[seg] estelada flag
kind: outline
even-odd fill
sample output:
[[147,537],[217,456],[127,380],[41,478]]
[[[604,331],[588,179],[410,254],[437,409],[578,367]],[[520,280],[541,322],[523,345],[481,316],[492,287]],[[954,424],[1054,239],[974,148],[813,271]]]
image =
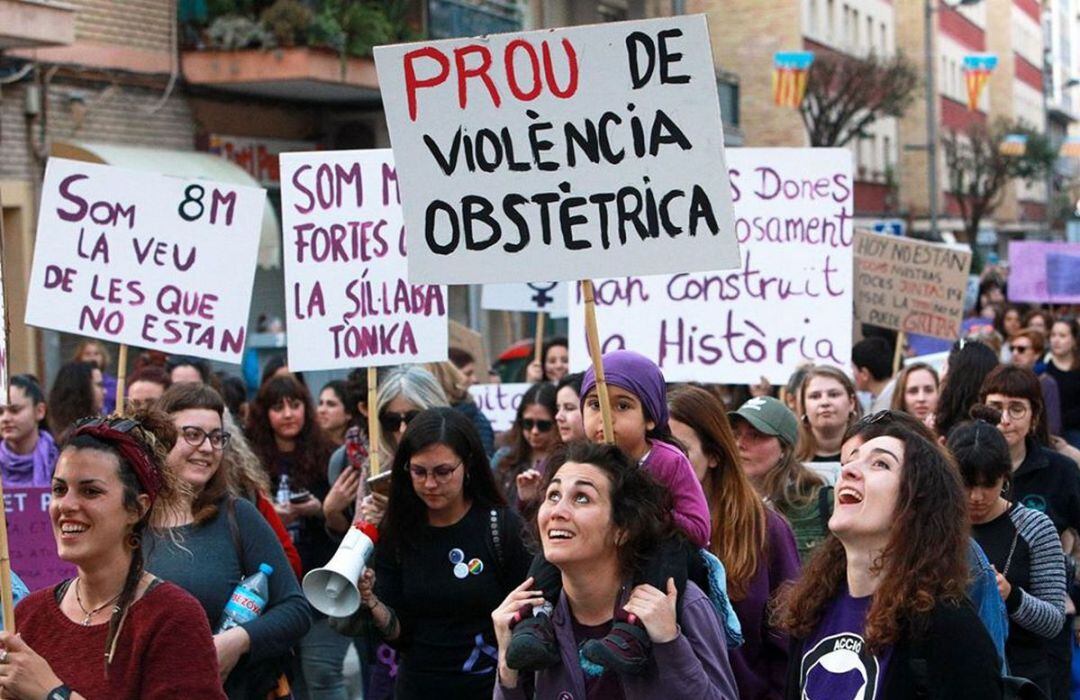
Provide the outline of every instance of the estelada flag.
[[1074,136],[1069,136],[1062,144],[1059,151],[1059,155],[1062,157],[1069,157],[1080,158],[1080,137]]
[[806,51],[793,51],[774,53],[774,69],[772,75],[774,101],[776,105],[796,108],[802,103],[806,88],[809,69],[814,59],[814,53]]
[[969,110],[973,111],[977,109],[980,96],[986,84],[998,61],[996,55],[988,54],[974,54],[963,57],[963,70],[967,89]]
[[1027,135],[1019,134],[1010,134],[1005,136],[1004,140],[999,145],[999,154],[1006,156],[1023,156],[1026,151]]

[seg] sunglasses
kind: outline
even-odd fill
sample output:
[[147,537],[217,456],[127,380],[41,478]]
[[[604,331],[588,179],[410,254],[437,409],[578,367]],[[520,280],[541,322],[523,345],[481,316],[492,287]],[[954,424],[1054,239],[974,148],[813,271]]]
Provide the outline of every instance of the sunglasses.
[[544,420],[522,419],[521,423],[524,432],[531,432],[534,428],[540,432],[549,432],[554,426],[554,422],[550,420]]
[[395,432],[399,430],[402,423],[408,425],[421,411],[413,410],[402,413],[392,412],[384,412],[379,415],[379,422],[384,431]]
[[1010,347],[1010,351],[1015,354],[1029,351],[1033,348],[1030,346],[1026,346],[1012,345]]

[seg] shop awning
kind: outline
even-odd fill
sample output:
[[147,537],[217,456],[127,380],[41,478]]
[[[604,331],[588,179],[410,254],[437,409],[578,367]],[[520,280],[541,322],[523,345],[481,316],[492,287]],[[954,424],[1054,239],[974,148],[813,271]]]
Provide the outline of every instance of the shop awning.
[[[176,177],[199,178],[239,185],[259,187],[259,183],[244,170],[230,161],[217,155],[194,151],[189,152],[157,149],[147,147],[67,141],[53,142],[51,156],[158,173]],[[265,268],[276,268],[281,266],[281,234],[278,219],[268,198],[263,217],[258,256],[258,266]]]

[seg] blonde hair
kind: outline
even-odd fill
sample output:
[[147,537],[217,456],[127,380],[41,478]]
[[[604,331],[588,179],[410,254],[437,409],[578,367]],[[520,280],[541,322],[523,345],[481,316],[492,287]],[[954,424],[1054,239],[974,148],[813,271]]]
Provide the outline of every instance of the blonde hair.
[[464,374],[454,365],[448,361],[427,363],[423,366],[432,374],[439,383],[451,405],[471,400]]

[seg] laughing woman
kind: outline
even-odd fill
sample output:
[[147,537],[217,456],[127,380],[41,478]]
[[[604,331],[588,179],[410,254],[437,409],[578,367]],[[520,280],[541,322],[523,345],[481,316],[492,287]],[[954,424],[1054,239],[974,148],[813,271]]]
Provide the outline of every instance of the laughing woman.
[[1001,698],[1000,665],[992,640],[964,595],[969,573],[966,501],[956,469],[935,444],[882,413],[858,426],[842,447],[842,468],[836,488],[836,506],[829,523],[831,534],[805,568],[803,577],[782,596],[778,620],[793,638],[786,695],[787,699],[852,697],[857,687],[861,697],[900,700],[911,698]]
[[[565,456],[550,467],[537,521],[544,557],[560,571],[561,593],[551,618],[559,654],[559,662],[532,675],[537,698],[598,698],[628,700],[669,697],[702,700],[734,699],[739,697],[728,660],[726,640],[717,615],[705,594],[690,580],[681,596],[670,578],[664,591],[647,584],[630,587],[636,568],[674,531],[666,491],[646,470],[638,469],[617,446],[577,442],[567,447]],[[650,638],[654,662],[645,666],[640,674],[621,674],[591,664],[585,671],[578,650],[586,641],[604,638],[612,628],[619,609],[636,616]],[[495,699],[526,698],[525,675],[507,666],[506,657],[512,634],[511,625],[523,607],[544,604],[543,594],[530,578],[513,590],[491,615],[497,637],[499,662]]]
[[179,587],[156,578],[143,569],[142,539],[158,512],[176,507],[179,490],[175,478],[164,469],[165,458],[176,436],[170,420],[162,413],[142,413],[130,418],[93,419],[74,428],[62,449],[53,478],[49,512],[60,558],[76,567],[77,577],[31,594],[15,609],[20,636],[0,632],[0,686],[4,697],[25,700],[180,698],[224,699],[210,629],[198,603]]

